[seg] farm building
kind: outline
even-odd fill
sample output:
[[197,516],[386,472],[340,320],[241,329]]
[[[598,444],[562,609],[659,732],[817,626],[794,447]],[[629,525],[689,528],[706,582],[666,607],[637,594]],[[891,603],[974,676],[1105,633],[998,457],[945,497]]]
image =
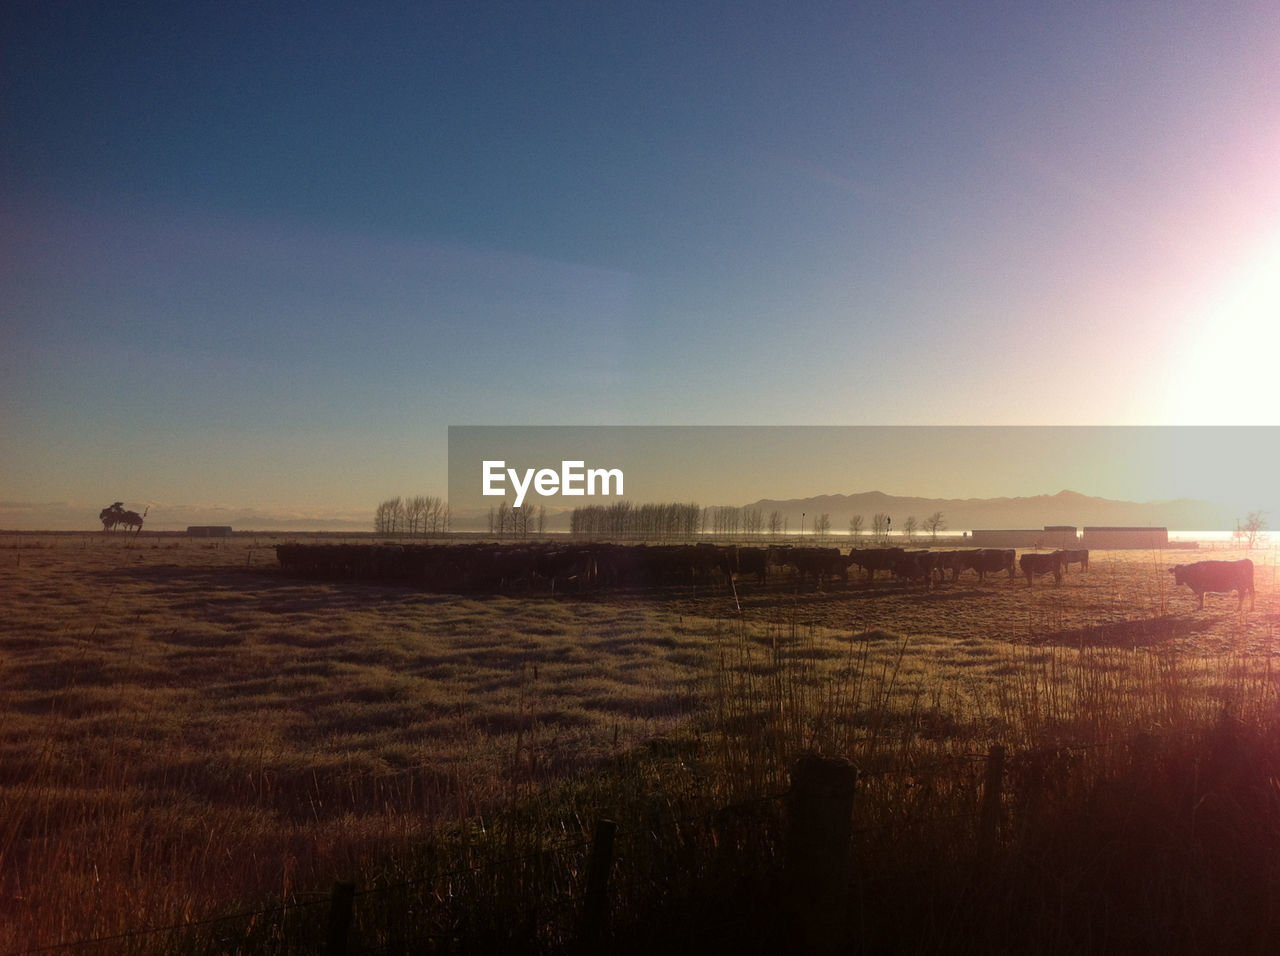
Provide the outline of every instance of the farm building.
[[1036,548],[1044,546],[1042,542],[1046,540],[1045,530],[1035,529],[1016,529],[988,530],[974,530],[970,536],[972,547],[1027,548]]
[[1136,549],[1165,548],[1169,546],[1168,531],[1166,527],[1092,527],[1086,526],[1083,530],[1082,547],[1089,549]]
[[1067,548],[1076,548],[1078,544],[1077,528],[1073,526],[1045,526],[1043,530],[1041,547],[1058,549]]
[[229,526],[189,526],[187,530],[188,535],[194,537],[225,537],[232,535],[232,528]]

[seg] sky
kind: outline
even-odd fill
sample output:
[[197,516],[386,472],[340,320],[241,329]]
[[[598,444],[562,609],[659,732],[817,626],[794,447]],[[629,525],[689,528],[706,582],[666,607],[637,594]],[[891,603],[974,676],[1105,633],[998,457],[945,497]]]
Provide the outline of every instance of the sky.
[[[446,494],[449,425],[1279,425],[1272,382],[1280,337],[1280,44],[1273,2],[1036,3],[488,2],[74,3],[11,0],[0,7],[0,528],[94,527],[97,511],[116,500],[151,510],[148,525],[371,526],[374,506],[389,495]],[[920,493],[951,497],[946,467]],[[1008,494],[1009,469],[994,463],[991,494]],[[1031,480],[1013,493],[1053,493]]]

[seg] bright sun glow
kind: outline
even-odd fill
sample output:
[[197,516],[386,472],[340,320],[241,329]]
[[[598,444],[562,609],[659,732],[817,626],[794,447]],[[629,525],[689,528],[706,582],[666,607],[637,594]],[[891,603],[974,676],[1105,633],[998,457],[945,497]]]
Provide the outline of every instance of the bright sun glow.
[[1170,406],[1179,424],[1264,425],[1280,423],[1274,367],[1280,356],[1280,230],[1276,231],[1249,257],[1196,316],[1195,325],[1170,381]]

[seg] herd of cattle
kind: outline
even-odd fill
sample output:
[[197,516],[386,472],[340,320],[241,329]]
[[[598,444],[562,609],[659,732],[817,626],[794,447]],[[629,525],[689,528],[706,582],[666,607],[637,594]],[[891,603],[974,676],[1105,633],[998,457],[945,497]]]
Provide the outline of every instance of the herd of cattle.
[[[1020,574],[1030,586],[1037,577],[1051,574],[1057,584],[1072,564],[1088,570],[1088,550],[1060,550],[1049,553],[1027,552],[1018,558],[1014,550],[989,548],[946,551],[910,551],[900,548],[855,548],[846,553],[835,547],[747,547],[706,544],[649,546],[602,543],[518,544],[475,543],[444,545],[327,545],[283,544],[276,547],[279,564],[285,572],[318,578],[405,582],[439,591],[496,591],[539,589],[559,592],[680,585],[730,585],[738,576],[751,576],[762,586],[774,575],[787,575],[801,588],[823,588],[835,580],[847,582],[854,567],[869,585],[879,572],[907,585],[932,588],[972,571],[982,582],[987,574],[1005,573],[1011,581]],[[1247,560],[1236,562],[1209,561],[1172,568],[1177,583],[1190,585],[1202,606],[1204,592],[1238,591],[1242,603],[1246,591],[1253,600],[1253,564]]]

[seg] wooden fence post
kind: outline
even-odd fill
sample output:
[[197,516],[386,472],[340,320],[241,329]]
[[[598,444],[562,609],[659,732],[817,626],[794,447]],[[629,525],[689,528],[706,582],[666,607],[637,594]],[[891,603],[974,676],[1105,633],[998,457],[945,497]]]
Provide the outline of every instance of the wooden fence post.
[[345,956],[353,917],[355,884],[347,881],[335,881],[331,901],[327,952],[328,956]]
[[845,759],[807,755],[799,759],[791,772],[791,789],[787,796],[787,907],[794,951],[820,955],[847,949],[846,925],[851,867],[852,810],[858,771]]
[[979,857],[985,863],[993,859],[1002,805],[1002,790],[1005,765],[1005,746],[996,743],[990,750],[987,762],[979,822]]
[[612,820],[601,819],[596,824],[588,865],[579,938],[579,949],[583,952],[594,952],[602,939],[606,920],[608,899],[607,888],[614,857],[614,842],[617,826]]

